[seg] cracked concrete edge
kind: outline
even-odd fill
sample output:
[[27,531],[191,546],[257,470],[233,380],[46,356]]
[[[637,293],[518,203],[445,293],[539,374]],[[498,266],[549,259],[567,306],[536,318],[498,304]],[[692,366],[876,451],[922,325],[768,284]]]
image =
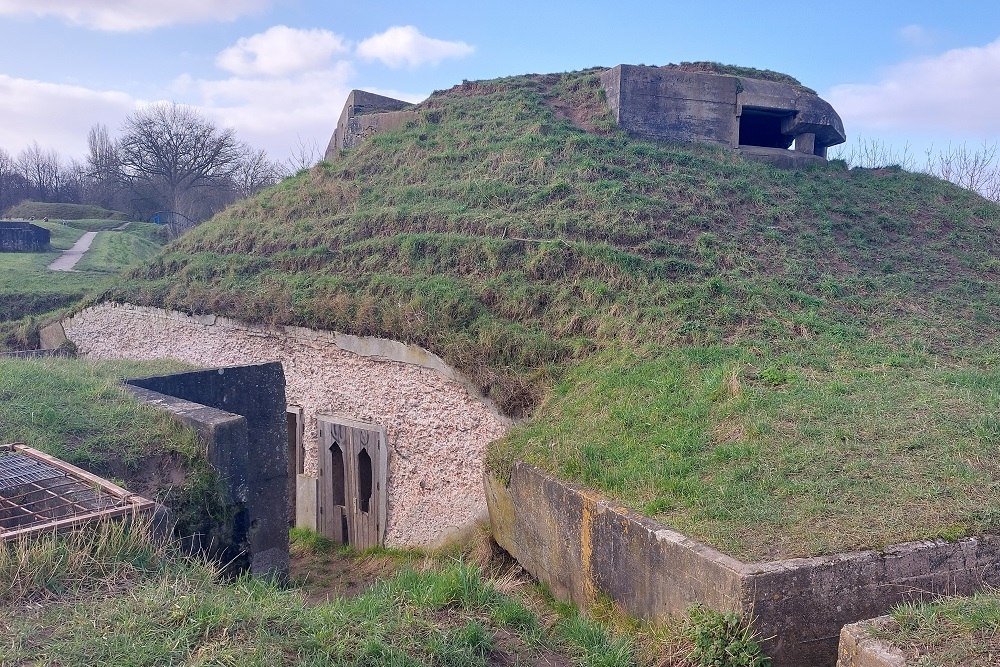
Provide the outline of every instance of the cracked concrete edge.
[[907,667],[907,661],[903,652],[898,648],[882,640],[870,636],[870,630],[889,621],[888,615],[879,618],[862,621],[844,626],[841,631],[839,646],[837,667]]
[[[87,310],[116,307],[143,313],[152,317],[241,330],[250,333],[258,332],[262,336],[278,335],[294,339],[326,343],[344,351],[378,361],[398,362],[428,369],[460,384],[474,397],[484,404],[501,422],[510,427],[515,421],[501,412],[492,399],[487,396],[479,385],[435,354],[417,345],[371,336],[356,336],[333,331],[281,325],[274,326],[247,322],[213,314],[189,314],[178,311],[125,303],[105,302],[90,307],[66,319],[70,321]],[[62,331],[64,323],[56,323]]]

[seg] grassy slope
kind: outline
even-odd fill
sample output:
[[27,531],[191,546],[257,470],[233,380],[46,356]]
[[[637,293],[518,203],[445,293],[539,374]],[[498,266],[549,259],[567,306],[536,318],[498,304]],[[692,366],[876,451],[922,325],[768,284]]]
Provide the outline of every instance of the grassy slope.
[[[79,301],[89,294],[98,292],[108,287],[110,275],[119,273],[127,266],[150,257],[163,245],[162,228],[146,223],[130,223],[125,231],[109,231],[122,224],[120,220],[98,219],[80,219],[61,222],[35,222],[50,230],[52,251],[45,253],[0,253],[0,350],[31,347],[31,336],[38,319],[54,318],[62,309]],[[99,232],[88,252],[73,272],[51,272],[46,267],[63,251],[70,248],[85,231]]]
[[779,171],[710,147],[659,145],[630,139],[615,130],[605,112],[594,72],[469,83],[430,98],[418,123],[375,137],[353,152],[293,178],[192,231],[112,289],[107,298],[235,317],[392,337],[422,344],[469,373],[510,413],[535,416],[492,450],[490,467],[501,476],[517,456],[589,485],[741,557],[766,558],[878,546],[919,537],[949,537],[999,529],[996,447],[1000,439],[996,334],[1000,305],[1000,207],[940,180],[895,170],[847,170],[839,163],[801,171]]
[[891,625],[872,629],[873,635],[900,648],[909,656],[919,656],[919,665],[930,667],[991,667],[997,664],[997,658],[1000,653],[1000,593],[993,590],[980,592],[970,597],[951,597],[932,602],[915,602],[902,605],[893,612]]

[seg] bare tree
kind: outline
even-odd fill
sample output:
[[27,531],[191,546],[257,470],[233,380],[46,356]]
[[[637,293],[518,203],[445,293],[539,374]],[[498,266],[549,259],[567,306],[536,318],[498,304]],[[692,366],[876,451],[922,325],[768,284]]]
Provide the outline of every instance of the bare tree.
[[57,192],[59,187],[60,169],[59,155],[53,150],[43,150],[36,141],[19,153],[16,164],[18,170],[30,186],[32,190],[31,196],[41,201],[49,201]]
[[978,192],[984,196],[995,201],[1000,201],[1000,163],[998,153],[1000,146],[995,142],[991,143],[985,142],[980,148],[971,149],[964,143],[958,146],[948,145],[947,149],[935,152],[932,147],[927,152],[926,172],[952,182],[962,187]]
[[17,203],[16,199],[16,195],[21,178],[17,171],[14,159],[4,149],[0,148],[0,213]]
[[109,209],[117,209],[125,204],[118,142],[110,137],[107,127],[101,123],[91,127],[88,133],[88,152],[85,169],[87,180],[87,197],[89,201]]
[[275,162],[270,161],[264,149],[254,149],[248,145],[242,144],[242,154],[232,175],[233,193],[237,199],[249,197],[272,185],[285,176],[285,170],[283,166]]
[[206,217],[203,212],[193,210],[192,204],[199,190],[226,183],[236,169],[240,155],[240,145],[231,129],[220,129],[188,107],[171,104],[157,104],[133,113],[125,121],[119,145],[122,172],[127,179],[154,200],[152,209],[160,208],[179,212],[190,217]]
[[297,145],[293,150],[292,155],[288,158],[287,164],[292,174],[304,169],[308,169],[314,166],[322,159],[323,155],[315,139],[307,142],[300,135],[297,139]]

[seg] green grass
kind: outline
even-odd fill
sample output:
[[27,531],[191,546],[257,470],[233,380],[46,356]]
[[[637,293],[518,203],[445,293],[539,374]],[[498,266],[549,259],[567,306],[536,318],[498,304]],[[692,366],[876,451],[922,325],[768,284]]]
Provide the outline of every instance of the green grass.
[[949,597],[931,602],[911,602],[897,607],[892,614],[892,624],[872,629],[872,635],[898,647],[911,656],[918,656],[912,664],[924,667],[992,667],[1000,654],[1000,594],[994,590],[987,590],[968,597]]
[[123,221],[128,219],[125,213],[91,205],[51,202],[43,202],[25,201],[10,208],[4,212],[4,217],[41,220],[46,217],[52,220],[109,219]]
[[92,272],[119,273],[127,267],[147,260],[158,252],[163,243],[153,240],[161,229],[149,223],[131,223],[126,232],[105,231],[99,232],[88,251],[75,267],[77,271]]
[[[507,412],[528,422],[490,451],[490,468],[502,475],[516,457],[528,459],[572,481],[581,482],[744,558],[767,558],[879,546],[902,539],[937,536],[951,539],[997,528],[997,471],[988,454],[995,445],[997,332],[1000,316],[1000,206],[939,179],[895,169],[847,170],[841,162],[785,172],[710,146],[656,144],[632,139],[612,127],[595,70],[472,82],[436,94],[417,107],[418,119],[229,209],[179,239],[114,285],[102,299],[397,339],[423,345],[469,375]],[[743,389],[727,395],[730,377]]]
[[[93,294],[99,293],[110,285],[110,278],[127,267],[151,257],[165,242],[162,228],[148,223],[130,223],[124,231],[109,231],[123,224],[120,220],[98,219],[81,219],[62,222],[44,222],[35,220],[37,224],[50,230],[52,251],[44,253],[0,253],[0,351],[37,347],[37,328],[40,323],[58,318],[68,307]],[[46,267],[65,250],[69,249],[87,230],[99,232],[88,252],[72,272],[52,272]]]
[[[0,573],[9,573],[0,618],[5,640],[0,646],[0,664],[120,665],[199,664],[256,665],[402,665],[483,666],[490,664],[530,664],[538,655],[556,656],[561,663],[614,667],[640,664],[632,641],[568,609],[550,624],[522,602],[510,577],[489,577],[478,567],[453,558],[426,559],[416,568],[405,565],[358,596],[309,605],[301,590],[283,590],[271,582],[243,577],[223,582],[213,566],[179,557],[170,546],[147,541],[142,527],[107,524],[67,538],[44,537],[39,541],[0,546]],[[22,566],[31,562],[35,577]]]
[[[0,664],[121,665],[223,664],[230,665],[426,665],[468,667],[545,664],[596,667],[767,666],[747,626],[739,618],[696,608],[686,617],[658,626],[626,617],[610,603],[599,603],[590,617],[517,576],[517,571],[493,562],[477,566],[461,554],[369,553],[336,556],[341,560],[319,565],[352,571],[366,568],[377,558],[388,568],[355,595],[315,600],[307,584],[289,589],[250,577],[222,578],[216,565],[180,555],[175,545],[153,536],[147,518],[124,522],[106,521],[60,537],[52,534],[0,544],[0,625],[5,641],[0,644]],[[292,544],[320,554],[333,548],[298,530]],[[719,660],[719,645],[745,661]]]
[[193,432],[181,427],[164,412],[143,405],[125,393],[121,386],[122,378],[140,377],[188,369],[184,365],[170,361],[146,362],[105,362],[80,359],[46,358],[24,360],[0,358],[0,442],[21,442],[83,467],[119,478],[128,477],[130,468],[146,458],[177,455],[187,459],[197,458],[200,450]]

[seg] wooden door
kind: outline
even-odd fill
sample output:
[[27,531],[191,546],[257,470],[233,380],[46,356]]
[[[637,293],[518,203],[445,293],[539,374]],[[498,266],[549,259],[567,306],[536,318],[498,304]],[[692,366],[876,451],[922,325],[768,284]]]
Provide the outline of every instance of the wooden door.
[[339,544],[346,544],[360,550],[384,544],[387,503],[386,494],[387,462],[387,446],[384,428],[374,424],[360,422],[333,415],[319,415],[318,420],[320,458],[319,497],[319,531]]

